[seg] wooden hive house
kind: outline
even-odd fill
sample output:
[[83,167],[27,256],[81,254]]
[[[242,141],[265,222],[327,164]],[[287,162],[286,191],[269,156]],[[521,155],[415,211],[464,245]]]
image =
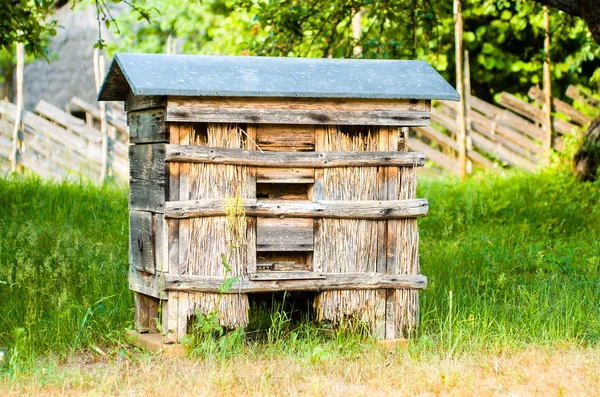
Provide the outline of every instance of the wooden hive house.
[[[418,321],[418,291],[427,285],[419,268],[417,218],[428,213],[427,199],[416,197],[416,167],[425,165],[424,154],[406,151],[408,127],[429,125],[431,100],[459,100],[459,95],[430,65],[422,61],[319,59],[135,54],[116,54],[99,94],[99,101],[125,101],[130,131],[130,223],[129,284],[135,295],[135,319],[137,331],[155,333],[162,329],[164,343],[181,342],[195,313],[217,311],[221,324],[229,328],[248,324],[248,294],[277,291],[316,291],[314,304],[320,319],[336,322],[348,316],[368,323],[379,338],[386,339],[409,335]],[[235,281],[223,291],[224,279]]]

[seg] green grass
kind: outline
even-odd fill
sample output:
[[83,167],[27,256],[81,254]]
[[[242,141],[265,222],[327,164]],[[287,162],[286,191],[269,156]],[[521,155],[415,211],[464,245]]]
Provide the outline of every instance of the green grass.
[[[424,179],[419,186],[419,196],[430,200],[430,216],[420,220],[422,273],[429,277],[429,287],[421,296],[421,325],[413,348],[415,352],[450,354],[485,350],[491,351],[535,345],[547,346],[559,343],[595,345],[600,338],[600,184],[578,183],[567,172],[549,170],[533,175],[510,173],[498,176],[482,174],[463,182],[452,179]],[[119,351],[125,330],[133,325],[132,297],[127,285],[127,190],[116,186],[97,187],[83,183],[64,183],[56,185],[29,178],[0,179],[0,348],[8,349],[8,367],[15,370],[47,355],[66,357],[82,349]],[[360,334],[350,327],[341,331],[328,330],[305,319],[296,325],[280,311],[263,321],[255,318],[264,337],[249,333],[253,353],[282,354],[308,358],[346,353],[361,342]]]

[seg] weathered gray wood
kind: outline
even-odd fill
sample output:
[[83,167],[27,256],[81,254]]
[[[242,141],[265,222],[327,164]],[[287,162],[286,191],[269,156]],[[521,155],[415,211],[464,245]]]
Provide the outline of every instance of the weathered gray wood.
[[[284,217],[297,218],[323,218],[346,219],[372,219],[376,220],[389,219],[410,218],[427,215],[428,204],[427,199],[377,201],[339,201],[335,200],[303,201],[263,200],[244,199],[243,204],[246,215],[269,218],[280,218]],[[182,219],[194,217],[219,216],[225,216],[225,200],[219,199],[208,199],[204,200],[194,200],[174,202],[167,202],[165,208],[165,216],[169,218],[177,218]]]
[[425,161],[424,153],[412,152],[378,151],[348,152],[262,152],[251,150],[235,149],[189,145],[166,145],[166,162],[183,162],[238,165],[262,167],[283,168],[316,168],[349,167],[396,166],[423,166]]
[[[377,273],[386,273],[387,252],[387,221],[383,220],[378,221],[377,242],[377,262],[376,267]],[[387,200],[388,196],[386,176],[387,176],[387,167],[379,167],[377,176],[378,192],[378,200]],[[378,144],[380,150],[388,150],[389,142],[389,137],[388,130],[383,128],[379,128],[378,135]],[[384,316],[379,320],[385,320]]]
[[419,133],[428,138],[438,143],[439,143],[447,148],[451,148],[458,152],[459,146],[457,141],[432,127],[430,125],[426,127],[415,127],[414,130]]
[[129,235],[129,255],[130,265],[139,271],[143,271],[151,274],[155,274],[155,254],[153,222],[152,213],[140,211],[130,210]]
[[500,144],[492,141],[480,134],[479,134],[475,128],[472,132],[472,137],[473,145],[483,151],[494,156],[512,166],[521,168],[525,170],[531,171],[535,170],[536,166],[533,162],[518,155],[510,151]]
[[167,127],[164,119],[165,113],[164,109],[158,108],[159,109],[139,110],[141,111],[129,112],[127,115],[127,120],[130,130],[130,143],[143,143],[168,142],[169,140]]
[[520,131],[527,135],[533,139],[540,141],[544,140],[544,130],[533,123],[515,113],[488,103],[474,96],[471,96],[469,104],[471,108],[481,113],[496,123],[504,125],[517,131]]
[[155,247],[155,262],[157,271],[165,272],[169,272],[168,253],[168,236],[167,225],[163,214],[156,214],[153,216],[154,220]]
[[[177,273],[178,269],[179,251],[179,220],[175,219],[166,220],[168,228],[168,251],[169,273]],[[179,200],[179,187],[180,167],[180,163],[169,163],[169,201],[175,201]],[[179,124],[169,125],[170,133],[170,144],[179,144]]]
[[[346,273],[342,274],[332,273],[320,273],[315,273],[326,278],[317,279],[257,281],[243,277],[236,281],[230,290],[224,293],[253,293],[283,291],[316,291],[339,290],[375,289],[422,289],[427,287],[427,277],[422,275],[390,275],[375,273]],[[188,291],[217,293],[223,282],[222,277],[187,276],[174,276],[168,275],[166,279],[166,289],[170,291]]]
[[301,280],[322,279],[326,279],[325,275],[309,271],[262,271],[262,272],[251,274],[249,274],[249,279],[253,281],[264,281],[287,280]]
[[165,157],[165,144],[139,144],[129,146],[130,170],[130,199],[129,203],[130,209],[151,211],[161,213],[164,211],[164,207],[165,197],[168,197],[167,176],[167,166],[164,161]]
[[[94,119],[100,120],[101,116],[101,113],[99,108],[76,96],[70,99],[69,105],[72,111],[74,107],[91,115]],[[115,127],[118,132],[122,135],[128,136],[129,134],[127,124],[114,117],[114,113],[108,112],[107,117],[108,122],[111,126]]]
[[256,250],[260,252],[265,251],[313,251],[313,224],[312,219],[292,218],[278,219],[280,218],[257,218],[256,241]]
[[600,108],[600,101],[581,90],[577,86],[570,85],[567,89],[566,94],[568,97],[584,105],[590,109],[595,110],[596,108]]
[[159,272],[154,275],[151,275],[147,273],[138,271],[132,266],[130,266],[128,276],[129,286],[130,290],[157,298],[164,299],[164,289],[165,283],[164,274]]
[[257,128],[256,135],[256,142],[262,151],[314,151],[314,125],[293,125],[271,124],[262,124]]
[[125,101],[125,105],[124,107],[126,112],[156,108],[164,108],[167,102],[166,97],[162,96],[135,96],[130,93]]
[[91,142],[100,144],[102,142],[102,138],[96,129],[89,126],[82,120],[58,108],[43,100],[41,100],[36,106],[35,111],[39,114],[68,129],[85,139]]
[[351,111],[329,110],[301,110],[267,109],[211,108],[202,108],[186,106],[176,107],[168,107],[167,108],[167,121],[184,122],[246,123],[283,124],[302,124],[325,125],[333,124],[342,125],[380,125],[403,126],[423,126],[429,124],[430,117],[429,112],[419,111]]
[[[535,121],[543,123],[545,119],[543,110],[533,105],[521,100],[514,96],[503,91],[500,96],[499,103],[511,110]],[[562,119],[552,116],[553,130],[567,135],[572,134],[577,128],[577,126]]]
[[410,137],[407,139],[408,147],[412,150],[417,150],[421,152],[425,153],[428,159],[442,168],[447,171],[455,175],[459,175],[460,170],[458,168],[458,164],[456,160],[436,150],[424,143],[416,139]]
[[288,184],[300,184],[298,183],[310,184],[314,183],[314,169],[310,168],[272,168],[258,167],[256,170],[257,183]]
[[135,326],[136,330],[140,333],[145,333],[149,331],[149,316],[148,299],[145,295],[135,292],[134,293],[134,318]]
[[[573,121],[578,124],[582,126],[586,124],[591,121],[591,118],[560,99],[553,97],[552,100],[552,106],[554,110],[567,116]],[[528,96],[537,101],[542,102],[546,99],[544,97],[544,93],[538,86],[534,86],[529,89]]]

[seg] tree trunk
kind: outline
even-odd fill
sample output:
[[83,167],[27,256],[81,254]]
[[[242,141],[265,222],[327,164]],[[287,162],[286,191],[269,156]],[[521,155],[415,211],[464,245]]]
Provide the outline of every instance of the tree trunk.
[[598,176],[598,168],[600,165],[600,117],[592,121],[585,134],[584,141],[582,145],[575,156],[574,172],[580,180],[587,181],[594,181]]

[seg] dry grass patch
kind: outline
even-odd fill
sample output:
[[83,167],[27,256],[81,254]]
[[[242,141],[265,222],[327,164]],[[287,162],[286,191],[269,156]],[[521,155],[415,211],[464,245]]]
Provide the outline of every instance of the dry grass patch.
[[566,396],[595,395],[600,394],[600,351],[593,348],[530,349],[496,354],[475,353],[455,358],[445,358],[425,353],[416,358],[408,349],[388,350],[381,348],[367,350],[353,358],[310,360],[294,359],[288,356],[258,357],[251,353],[244,353],[227,360],[165,359],[144,355],[96,363],[76,362],[64,366],[40,368],[25,376],[14,379],[0,387],[0,395],[129,395],[152,396],[210,395],[233,396],[294,395],[329,396],[418,395],[527,396],[531,395]]

